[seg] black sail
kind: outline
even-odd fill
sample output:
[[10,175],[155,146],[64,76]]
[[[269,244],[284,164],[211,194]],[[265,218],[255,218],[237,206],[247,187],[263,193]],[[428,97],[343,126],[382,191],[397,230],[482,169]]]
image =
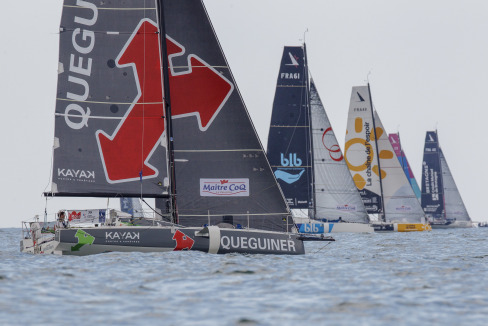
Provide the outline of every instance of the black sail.
[[310,121],[308,90],[308,77],[304,47],[284,47],[284,49],[278,76],[268,140],[267,153],[271,166],[285,196],[287,203],[291,209],[313,209],[313,188]]
[[166,0],[163,7],[169,67],[169,82],[176,168],[176,201],[179,223],[188,226],[198,226],[210,223],[229,222],[240,226],[269,230],[286,231],[293,221],[287,218],[289,211],[274,177],[264,151],[236,85],[204,6],[200,0]]
[[167,196],[168,175],[164,109],[162,98],[161,56],[158,32],[156,0],[99,1],[91,0],[64,0],[60,32],[59,69],[55,118],[55,128],[52,194],[63,196],[113,196],[117,195],[159,197]]
[[427,217],[430,217],[434,219],[445,219],[445,207],[443,185],[440,155],[440,149],[436,131],[429,131],[426,133],[422,169],[422,182],[421,205]]

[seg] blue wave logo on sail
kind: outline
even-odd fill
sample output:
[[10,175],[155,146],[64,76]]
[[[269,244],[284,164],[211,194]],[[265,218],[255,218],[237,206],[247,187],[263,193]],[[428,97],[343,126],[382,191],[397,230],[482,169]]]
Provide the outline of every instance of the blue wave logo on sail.
[[298,181],[305,171],[303,168],[299,174],[294,174],[288,173],[282,170],[277,170],[274,172],[276,179],[280,179],[289,184],[291,184],[297,181]]
[[279,169],[274,172],[276,179],[280,179],[289,184],[294,183],[299,180],[306,170],[304,168],[298,169],[292,169],[295,170],[299,170],[299,173],[291,173],[284,171],[284,169],[299,167],[302,165],[302,160],[298,157],[296,153],[290,153],[287,159],[283,153],[280,154],[281,166],[284,168]]

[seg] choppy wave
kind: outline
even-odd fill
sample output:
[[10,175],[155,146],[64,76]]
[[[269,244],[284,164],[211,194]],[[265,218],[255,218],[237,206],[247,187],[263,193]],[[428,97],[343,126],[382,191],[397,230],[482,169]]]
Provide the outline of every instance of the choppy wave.
[[146,324],[177,325],[297,325],[306,324],[348,325],[456,325],[460,324],[483,325],[488,324],[488,229],[435,230],[427,233],[337,234],[335,243],[307,243],[308,254],[304,256],[230,255],[213,255],[195,252],[151,253],[112,253],[82,257],[36,256],[19,253],[20,229],[0,229],[0,325],[91,325],[104,324],[123,325]]

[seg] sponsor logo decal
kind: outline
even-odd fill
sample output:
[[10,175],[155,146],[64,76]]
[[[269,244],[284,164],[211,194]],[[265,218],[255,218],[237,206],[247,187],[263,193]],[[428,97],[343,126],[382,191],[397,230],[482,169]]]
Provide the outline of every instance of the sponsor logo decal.
[[273,251],[296,252],[295,244],[293,240],[289,239],[278,239],[262,238],[238,236],[222,236],[220,243],[222,248],[227,250],[236,249],[247,249]]
[[93,171],[75,169],[59,168],[58,169],[57,173],[59,181],[60,180],[68,181],[87,182],[95,182],[95,172]]
[[[320,234],[325,233],[325,229],[324,224],[320,223],[321,224],[315,223],[306,223],[302,224],[297,224],[299,231],[299,233],[316,234]],[[329,223],[329,228],[328,232],[330,233],[333,227],[333,223]]]
[[293,66],[297,68],[299,65],[298,60],[299,60],[298,56],[292,55],[290,51],[289,53],[289,57],[291,62],[292,63],[284,64],[288,66]]
[[189,250],[193,247],[194,243],[194,240],[179,230],[177,230],[172,238],[172,239],[176,241],[176,245],[173,251]]
[[407,211],[411,211],[412,208],[410,206],[406,206],[402,205],[401,207],[396,207],[395,209],[396,211],[400,211],[404,212]]
[[[281,179],[288,184],[291,184],[297,182],[305,172],[305,168],[299,168],[302,164],[302,160],[298,157],[296,153],[290,153],[287,159],[283,153],[280,154],[281,163],[281,167],[274,172],[275,176],[277,180]],[[291,173],[285,171],[293,171],[299,173]]]
[[140,233],[138,232],[130,232],[132,231],[124,232],[116,231],[113,231],[109,232],[105,232],[105,237],[106,243],[139,243],[140,239]]
[[[156,177],[159,173],[157,169],[148,162],[163,138],[165,127],[165,110],[163,105],[161,67],[159,37],[157,25],[149,19],[142,19],[115,61],[118,68],[131,67],[134,73],[138,94],[115,130],[112,135],[108,135],[104,130],[97,130],[96,136],[107,182],[112,183],[125,182]],[[217,71],[194,54],[188,55],[188,71],[174,72],[172,59],[181,56],[185,53],[185,48],[170,37],[166,37],[170,74],[169,79],[171,84],[172,118],[179,118],[191,116],[196,116],[200,130],[205,131],[211,124],[230,96],[234,88],[233,84]],[[142,153],[144,163],[141,170],[141,150],[134,151],[143,144]],[[142,87],[148,80],[152,81],[150,87]],[[145,116],[144,124],[140,123],[140,116]]]
[[200,179],[200,196],[211,197],[226,197],[224,196],[233,197],[241,197],[250,195],[249,182],[249,178],[244,178],[242,179]]
[[92,236],[86,232],[80,229],[78,229],[75,235],[77,239],[77,243],[76,245],[71,247],[71,251],[79,251],[82,246],[86,245],[90,245],[94,243],[95,237]]
[[331,145],[327,145],[326,142],[326,138],[325,138],[328,133],[329,133],[334,137],[329,137],[327,138],[328,142],[335,140],[335,139],[332,128],[330,127],[324,131],[322,138],[322,142],[324,147],[328,150],[330,158],[335,161],[339,161],[338,162],[343,160],[343,156],[341,151],[339,145],[335,143]]
[[361,96],[359,92],[357,92],[358,101],[357,99],[356,102],[365,102],[364,98]]
[[350,205],[344,204],[346,205],[340,205],[336,206],[337,211],[338,210],[345,211],[356,211],[356,206],[354,205]]

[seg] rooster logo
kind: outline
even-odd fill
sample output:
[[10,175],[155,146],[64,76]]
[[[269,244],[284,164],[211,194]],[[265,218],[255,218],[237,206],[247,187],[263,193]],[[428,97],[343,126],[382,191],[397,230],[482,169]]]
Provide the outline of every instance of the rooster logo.
[[176,245],[173,251],[190,250],[193,246],[194,242],[195,241],[179,230],[176,230],[176,231],[172,239],[176,241]]

